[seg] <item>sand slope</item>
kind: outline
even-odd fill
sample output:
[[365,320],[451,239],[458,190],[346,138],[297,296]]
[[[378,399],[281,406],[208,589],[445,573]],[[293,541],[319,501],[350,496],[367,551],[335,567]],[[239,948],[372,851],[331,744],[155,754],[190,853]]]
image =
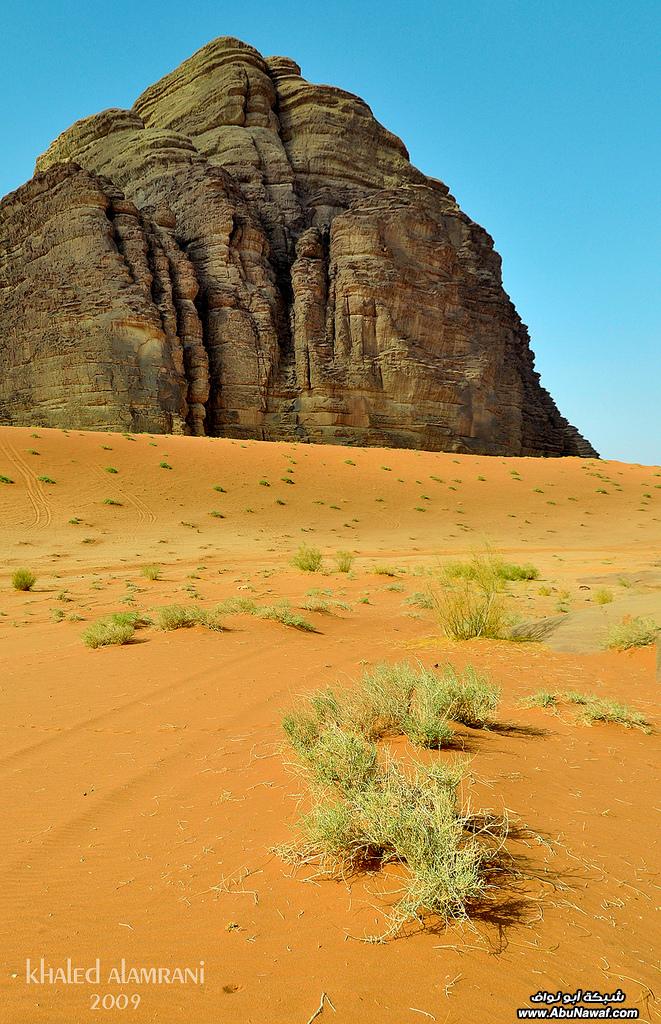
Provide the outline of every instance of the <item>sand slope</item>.
[[[556,614],[559,602],[593,633],[600,616],[616,621],[638,601],[653,614],[658,596],[661,472],[658,468],[577,460],[509,459],[202,439],[0,428],[0,490],[0,615],[3,830],[0,866],[9,922],[0,941],[2,1018],[12,1024],[88,1021],[93,986],[27,986],[25,957],[104,964],[206,966],[205,986],[98,986],[98,992],[141,992],[133,1021],[208,1024],[306,1024],[325,990],[332,999],[318,1019],[341,1022],[512,1021],[536,989],[623,988],[643,1020],[653,1020],[659,929],[656,914],[658,740],[635,730],[577,724],[574,713],[521,708],[518,699],[541,687],[592,691],[628,702],[655,718],[654,650],[574,652],[496,641],[453,644],[442,638],[432,614],[406,601],[428,584],[427,571],[488,542],[509,558],[538,565],[542,579],[511,586],[511,608],[523,618]],[[405,658],[481,666],[504,688],[497,731],[462,731],[475,776],[465,797],[529,827],[511,842],[523,876],[470,924],[430,928],[380,946],[360,941],[381,928],[394,880],[375,876],[346,885],[292,873],[270,850],[290,837],[303,785],[288,769],[279,721],[296,693],[359,677],[364,663]],[[91,651],[80,642],[85,625],[107,612],[132,607],[147,613],[172,601],[209,605],[232,594],[302,604],[311,588],[326,591],[331,613],[304,612],[318,631],[308,634],[242,615],[228,619],[226,632],[140,630],[131,646]],[[302,541],[323,549],[328,575],[303,575],[288,563]],[[39,576],[33,593],[16,593],[8,584],[12,570],[25,564]],[[356,552],[352,578],[332,570],[337,550]],[[139,569],[152,561],[163,565],[161,580],[146,581]],[[593,600],[597,587],[610,589],[614,601],[600,609]],[[376,575],[373,568],[388,563],[398,575]]]

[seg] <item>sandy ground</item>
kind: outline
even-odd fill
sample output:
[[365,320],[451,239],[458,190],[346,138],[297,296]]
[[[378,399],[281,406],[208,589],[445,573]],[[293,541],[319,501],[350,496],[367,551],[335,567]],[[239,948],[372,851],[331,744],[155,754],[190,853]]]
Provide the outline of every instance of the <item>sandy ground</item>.
[[[624,991],[644,1022],[658,1019],[658,791],[658,737],[612,725],[583,726],[571,710],[522,709],[519,700],[539,688],[584,690],[626,701],[654,720],[657,703],[653,647],[623,653],[602,650],[603,630],[639,605],[650,615],[659,607],[661,469],[599,461],[510,459],[202,439],[0,428],[0,501],[0,668],[2,823],[0,866],[5,923],[0,940],[1,1019],[8,1024],[77,1024],[94,1018],[190,1024],[307,1024],[327,992],[319,1023],[511,1022],[538,989]],[[473,773],[464,798],[474,806],[509,815],[515,828],[509,846],[521,874],[465,923],[434,923],[382,945],[364,941],[382,929],[396,879],[374,875],[346,884],[293,871],[270,851],[291,837],[304,786],[288,767],[279,721],[298,693],[359,678],[365,664],[402,659],[479,666],[504,689],[495,730],[458,730]],[[512,611],[523,619],[562,614],[576,625],[570,651],[496,640],[453,644],[442,637],[434,615],[409,601],[448,558],[463,558],[487,543],[510,560],[533,562],[542,578],[508,587]],[[91,651],[80,642],[85,626],[105,613],[132,607],[146,614],[169,602],[212,604],[233,594],[300,605],[311,590],[324,591],[332,613],[304,612],[317,631],[305,633],[247,616],[232,616],[225,631],[140,629],[131,645]],[[104,976],[124,958],[129,966],[197,967],[204,960],[205,985],[107,985]],[[53,965],[101,963],[101,984],[26,985],[26,960]],[[305,574],[290,566],[291,555],[302,542],[318,546],[325,555],[325,574]],[[92,995],[140,993],[138,1008],[92,1010]],[[32,593],[15,592],[8,578],[18,566],[29,566],[39,577]],[[335,572],[333,554],[348,549],[357,556],[351,575]],[[162,578],[151,583],[140,572],[148,562],[162,565]],[[596,586],[610,590],[612,603],[596,606]],[[387,564],[396,576],[374,573]],[[414,752],[397,741],[402,758]]]

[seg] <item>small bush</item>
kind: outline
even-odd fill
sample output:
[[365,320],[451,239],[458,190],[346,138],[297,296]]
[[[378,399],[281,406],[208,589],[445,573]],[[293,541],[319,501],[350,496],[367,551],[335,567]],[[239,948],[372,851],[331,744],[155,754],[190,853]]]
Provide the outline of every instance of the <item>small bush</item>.
[[659,633],[660,628],[652,618],[632,617],[626,617],[621,622],[610,629],[606,638],[606,647],[611,649],[624,650],[636,647],[642,647],[654,643]]
[[557,706],[558,700],[556,694],[550,691],[540,690],[521,701],[522,706],[547,708]]
[[372,741],[388,735],[406,735],[416,745],[435,747],[447,745],[453,737],[449,721],[461,722],[471,727],[485,727],[499,702],[500,692],[470,666],[460,675],[448,664],[441,673],[405,662],[392,664],[380,664],[364,674],[357,688],[336,693],[330,690],[309,697],[297,720],[306,736],[318,736],[329,723],[339,725]]
[[455,586],[446,588],[435,596],[435,606],[439,621],[447,636],[456,640],[467,640],[477,638],[487,638],[496,639],[502,637],[505,629],[505,612],[503,600],[495,579],[491,581],[485,579],[481,581],[462,580]]
[[649,721],[639,712],[629,706],[607,698],[601,698],[594,694],[586,694],[575,691],[567,691],[563,693],[555,693],[547,691],[539,691],[521,702],[524,706],[548,708],[556,708],[562,701],[582,708],[579,720],[589,725],[596,721],[608,722],[618,724],[628,728],[637,728],[647,733],[652,731]]
[[14,571],[12,575],[12,586],[15,590],[22,591],[31,591],[36,582],[37,578],[33,572],[26,568],[19,568]]
[[323,614],[330,614],[331,610],[331,604],[326,600],[318,596],[310,596],[301,602],[301,608],[306,611],[311,612],[315,612]]
[[156,564],[152,564],[146,565],[141,569],[141,574],[147,579],[153,581],[159,580],[161,575],[161,566]]
[[0,483],[9,485],[14,483],[13,479],[12,479],[5,475],[0,474]]
[[343,573],[350,573],[353,564],[354,557],[350,551],[338,551],[335,556],[337,571]]
[[[380,766],[375,746],[358,735],[331,725],[319,738],[304,745],[300,764],[311,784],[312,810],[300,820],[298,842],[275,851],[287,861],[317,861],[322,872],[338,878],[394,861],[405,869],[398,901],[388,915],[389,926],[383,938],[398,931],[407,920],[422,921],[424,914],[435,914],[447,918],[465,918],[470,904],[485,892],[485,867],[494,857],[503,838],[484,831],[479,842],[471,819],[458,811],[457,789],[464,772],[463,766],[420,765],[405,771],[389,758]],[[292,726],[284,726],[291,739]]]
[[578,705],[582,708],[581,720],[588,724],[597,721],[610,722],[622,725],[626,728],[637,728],[649,733],[651,729],[650,725],[643,715],[626,705],[607,698],[601,698],[593,694],[585,694],[574,692],[566,692],[563,698],[570,703]]
[[42,475],[37,478],[40,482],[51,485],[55,485],[56,481],[48,476]]
[[117,474],[118,472],[117,468],[116,468],[112,466],[107,466],[109,467],[105,467],[105,471],[110,474]]
[[488,576],[492,576],[502,581],[536,580],[539,576],[539,570],[531,564],[525,564],[507,563],[487,553],[486,555],[476,555],[470,561],[449,563],[445,568],[445,573],[448,578],[462,578],[482,583]]
[[122,507],[122,503],[116,500],[109,498],[103,500],[103,504],[107,506],[111,506]]
[[222,626],[215,611],[210,612],[200,607],[179,605],[175,604],[158,608],[156,621],[158,628],[164,631],[171,631],[183,628],[189,628],[197,624],[216,631],[222,631]]
[[596,604],[603,605],[613,602],[613,594],[608,588],[600,588],[594,592],[593,599]]
[[389,577],[395,577],[400,574],[401,570],[391,565],[384,565],[380,564],[373,567],[373,572],[378,575],[383,575]]
[[298,550],[291,560],[293,565],[302,571],[309,572],[317,572],[321,570],[322,566],[322,555],[320,550],[303,544]]
[[105,646],[128,644],[133,638],[136,626],[135,619],[128,613],[118,613],[102,619],[88,626],[82,634],[83,643],[93,649]]
[[165,461],[161,461],[159,464],[160,468],[168,470],[172,470],[172,466],[170,464]]
[[260,618],[276,621],[286,626],[308,632],[315,632],[315,627],[307,620],[304,617],[293,611],[287,601],[281,601],[276,604],[268,605],[257,608],[256,615]]

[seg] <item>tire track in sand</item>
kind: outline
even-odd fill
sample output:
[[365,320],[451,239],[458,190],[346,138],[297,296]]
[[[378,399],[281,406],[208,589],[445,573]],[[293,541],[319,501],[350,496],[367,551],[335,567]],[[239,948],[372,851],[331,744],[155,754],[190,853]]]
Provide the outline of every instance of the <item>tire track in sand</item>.
[[[152,524],[156,522],[156,515],[148,505],[135,495],[131,493],[120,484],[114,487],[116,491],[127,503],[135,508],[138,514],[138,522],[146,524]],[[94,471],[101,479],[105,479],[103,475],[105,472],[97,467],[92,467]]]
[[25,482],[27,495],[33,511],[34,518],[30,526],[42,529],[48,528],[52,521],[52,512],[50,504],[38,482],[36,476],[14,446],[6,439],[1,445],[9,459]]

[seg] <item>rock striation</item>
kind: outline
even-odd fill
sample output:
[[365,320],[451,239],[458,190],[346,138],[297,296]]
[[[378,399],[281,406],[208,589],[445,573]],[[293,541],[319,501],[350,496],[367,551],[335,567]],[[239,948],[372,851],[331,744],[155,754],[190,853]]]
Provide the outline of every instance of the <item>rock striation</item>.
[[489,235],[462,212],[445,185],[412,167],[404,144],[378,123],[363,100],[339,89],[307,83],[290,58],[266,58],[237,39],[220,37],[138,97],[132,110],[111,109],[73,124],[38,160],[33,179],[0,202],[0,423],[220,435],[517,455],[596,455],[589,443],[561,416],[536,374],[528,334],[502,286],[500,261]]

